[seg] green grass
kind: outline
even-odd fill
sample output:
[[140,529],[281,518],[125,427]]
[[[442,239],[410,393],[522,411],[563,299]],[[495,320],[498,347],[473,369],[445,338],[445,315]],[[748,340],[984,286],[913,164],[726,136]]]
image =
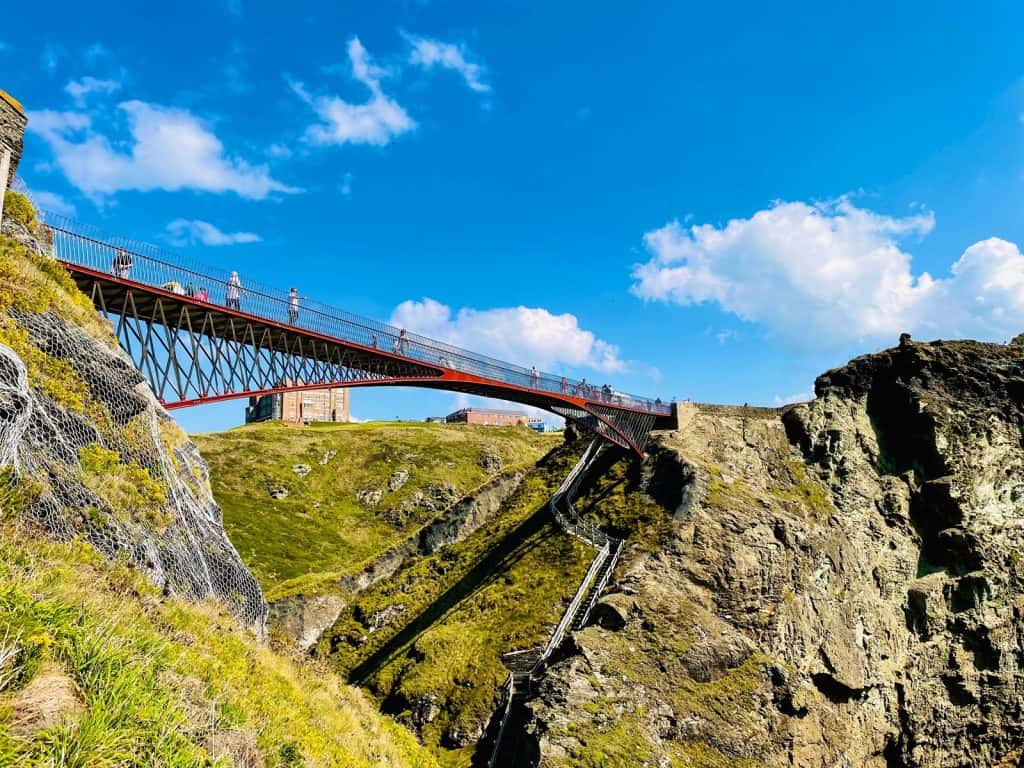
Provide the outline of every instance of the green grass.
[[580,730],[576,732],[577,737],[583,737],[584,742],[581,747],[571,752],[561,764],[565,768],[632,768],[652,758],[650,746],[643,734],[643,717],[634,713],[627,713],[620,716],[613,711],[606,700],[599,700],[597,706],[603,706],[602,713],[607,715],[609,725],[589,731],[584,735]]
[[[238,627],[233,618],[215,606],[162,598],[138,573],[104,560],[85,544],[54,544],[26,535],[24,530],[0,529],[0,638],[18,639],[17,675],[0,692],[0,766],[99,768],[130,766],[175,766],[230,765],[226,758],[214,761],[208,749],[238,733],[247,733],[268,768],[290,765],[331,766],[434,766],[436,761],[401,727],[381,715],[358,691],[341,684],[334,675],[279,657]],[[10,732],[19,694],[43,668],[57,669],[73,678],[83,713],[24,738]]]
[[[339,673],[362,685],[377,698],[380,707],[411,727],[423,702],[433,700],[437,716],[414,729],[445,766],[468,766],[476,748],[449,749],[482,729],[499,703],[507,671],[500,661],[504,652],[545,643],[592,560],[594,551],[557,529],[546,508],[550,496],[577,459],[583,445],[556,452],[537,464],[561,439],[521,429],[411,423],[372,423],[295,428],[274,424],[252,425],[220,434],[194,436],[211,468],[211,482],[233,542],[264,584],[270,598],[327,590],[342,575],[355,573],[392,546],[402,542],[436,517],[437,512],[421,511],[396,526],[388,512],[433,486],[451,482],[461,492],[473,491],[489,478],[477,463],[484,447],[501,455],[505,469],[527,468],[522,484],[493,519],[464,540],[429,556],[410,556],[394,574],[351,596],[335,625],[322,636],[315,653]],[[628,456],[608,451],[599,480],[584,490],[579,510],[648,551],[656,550],[672,526],[671,514],[640,492],[638,466]],[[380,505],[369,508],[356,500],[357,490],[385,490],[388,477],[401,468],[411,472],[405,487],[383,495]],[[287,486],[287,499],[273,501],[265,490],[270,484]],[[371,632],[375,619],[389,610],[400,611],[386,625]],[[303,479],[290,468],[300,462],[313,468]],[[325,467],[318,462],[330,450],[338,453]]]
[[33,253],[12,238],[0,237],[0,342],[13,350],[25,364],[32,385],[61,405],[77,412],[85,413],[95,420],[99,429],[107,427],[104,414],[91,400],[86,383],[72,368],[67,361],[55,358],[42,351],[31,342],[29,335],[10,314],[12,310],[20,313],[35,314],[51,311],[78,325],[112,347],[117,346],[109,328],[104,326],[89,301],[77,288],[65,270],[54,261]]
[[[224,522],[230,538],[272,599],[308,589],[313,585],[359,570],[368,562],[428,523],[437,513],[418,506],[401,522],[386,513],[410,503],[417,492],[425,493],[433,486],[452,484],[461,494],[481,486],[489,477],[478,463],[482,449],[489,446],[501,457],[506,470],[531,466],[557,443],[559,438],[518,427],[505,428],[401,422],[319,426],[315,428],[295,428],[276,423],[250,425],[221,433],[194,436],[209,466],[214,495],[224,512]],[[371,507],[356,500],[356,493],[364,488],[385,491],[380,504]],[[396,470],[409,470],[409,479],[402,488],[387,493],[388,477]],[[273,500],[267,490],[270,485],[283,485],[290,491],[287,499]],[[294,464],[309,464],[313,471],[301,478],[291,470]],[[329,450],[337,453],[325,466],[318,463]]]

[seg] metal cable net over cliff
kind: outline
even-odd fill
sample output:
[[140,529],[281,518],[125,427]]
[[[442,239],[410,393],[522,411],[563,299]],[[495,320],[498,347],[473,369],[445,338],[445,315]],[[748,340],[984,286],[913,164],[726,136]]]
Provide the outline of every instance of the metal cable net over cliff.
[[0,516],[18,514],[40,525],[61,540],[83,539],[107,556],[133,565],[166,592],[194,599],[214,597],[226,604],[242,621],[263,632],[268,607],[257,581],[247,570],[222,528],[220,511],[209,492],[207,470],[196,449],[155,400],[144,380],[112,338],[90,333],[66,318],[60,306],[34,314],[9,307],[0,322],[6,340],[17,339],[19,352],[0,342]]
[[671,408],[659,399],[644,398],[502,361],[382,323],[303,297],[296,299],[285,292],[225,271],[193,263],[144,243],[106,234],[53,214],[44,217],[53,240],[55,254],[102,313],[117,315],[116,330],[122,345],[167,408],[276,392],[334,386],[407,385],[450,390],[505,399],[544,409],[569,419],[615,443],[641,454],[650,429],[670,425]]

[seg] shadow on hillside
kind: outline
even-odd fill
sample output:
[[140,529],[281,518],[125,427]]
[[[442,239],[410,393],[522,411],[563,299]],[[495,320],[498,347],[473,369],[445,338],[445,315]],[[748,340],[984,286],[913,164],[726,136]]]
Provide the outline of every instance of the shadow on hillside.
[[[444,592],[384,645],[361,663],[350,671],[348,678],[350,682],[361,685],[418,638],[433,625],[441,620],[462,602],[493,582],[507,571],[527,553],[557,533],[546,502],[497,543],[494,548],[475,564],[454,584]],[[546,525],[551,529],[543,536],[531,542],[531,538],[542,530]]]

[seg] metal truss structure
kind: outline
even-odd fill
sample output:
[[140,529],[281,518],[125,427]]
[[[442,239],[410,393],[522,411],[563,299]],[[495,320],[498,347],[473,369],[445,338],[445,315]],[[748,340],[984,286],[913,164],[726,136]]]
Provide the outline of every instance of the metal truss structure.
[[305,300],[300,318],[298,304],[285,294],[209,270],[184,265],[165,254],[152,255],[153,247],[115,238],[82,234],[66,222],[59,226],[47,219],[56,255],[100,312],[112,320],[121,345],[168,409],[222,400],[335,386],[417,386],[494,397],[537,407],[562,416],[609,441],[641,455],[651,428],[671,425],[668,405],[516,366]]

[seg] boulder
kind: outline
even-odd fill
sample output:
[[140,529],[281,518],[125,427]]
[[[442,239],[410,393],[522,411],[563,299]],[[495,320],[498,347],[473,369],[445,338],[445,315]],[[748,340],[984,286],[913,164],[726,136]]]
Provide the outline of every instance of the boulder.
[[501,457],[492,446],[484,446],[480,452],[478,464],[483,470],[489,474],[496,474],[502,470],[503,466],[503,461]]
[[364,489],[357,491],[356,496],[357,501],[370,507],[377,506],[380,502],[383,495],[382,491],[375,489]]
[[388,491],[393,492],[402,488],[408,480],[410,474],[408,470],[403,469],[397,470],[390,475],[387,485]]
[[614,630],[623,629],[638,607],[635,599],[621,592],[607,594],[596,602],[592,610],[590,618],[590,622],[607,629]]

